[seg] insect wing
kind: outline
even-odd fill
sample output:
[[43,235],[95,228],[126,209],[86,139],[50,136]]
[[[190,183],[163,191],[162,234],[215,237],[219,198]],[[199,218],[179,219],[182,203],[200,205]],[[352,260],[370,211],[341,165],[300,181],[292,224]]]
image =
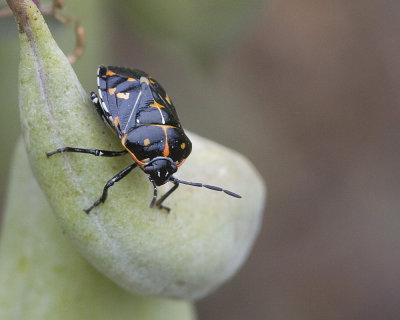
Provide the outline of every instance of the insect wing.
[[137,70],[133,70],[116,67],[111,67],[99,66],[98,79],[99,94],[103,102],[101,106],[105,113],[109,113],[111,117],[109,120],[110,124],[115,128],[119,136],[122,137],[127,130],[135,125],[136,113],[143,102],[150,93],[148,89],[141,83],[140,78],[148,76],[144,72]]
[[181,127],[179,119],[176,111],[171,99],[163,88],[156,80],[149,76],[149,84],[152,94],[154,101],[161,106],[162,106],[163,118],[166,120],[165,123],[159,121],[159,124],[164,124],[177,127]]

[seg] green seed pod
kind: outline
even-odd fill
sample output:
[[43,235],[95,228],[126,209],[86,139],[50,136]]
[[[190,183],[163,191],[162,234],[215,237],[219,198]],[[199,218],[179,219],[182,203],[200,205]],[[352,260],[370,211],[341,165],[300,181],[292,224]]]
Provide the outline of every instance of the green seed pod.
[[[81,154],[58,154],[47,160],[46,153],[65,146],[111,150],[122,150],[119,140],[106,128],[79,82],[69,63],[54,41],[36,6],[29,0],[13,1],[20,32],[21,52],[20,75],[20,110],[25,143],[35,176],[54,210],[60,225],[84,257],[96,268],[120,286],[135,294],[194,299],[203,297],[232,276],[244,262],[259,230],[266,190],[259,175],[252,165],[242,156],[233,151],[193,134],[189,134],[193,145],[193,152],[176,175],[183,180],[205,182],[232,190],[242,195],[243,199],[236,199],[217,192],[182,185],[165,203],[172,209],[168,215],[159,210],[149,208],[153,188],[142,171],[137,169],[110,189],[108,199],[105,204],[97,207],[88,215],[83,212],[100,196],[106,181],[132,162],[129,156],[105,159]],[[167,189],[162,186],[160,194]]]
[[67,237],[63,234],[54,217],[52,210],[32,174],[23,143],[19,141],[13,160],[0,239],[0,320],[45,320],[49,319],[66,320],[107,320],[111,319],[126,320],[192,320],[196,318],[193,304],[189,302],[156,297],[143,297],[134,295],[120,288],[89,265],[78,253]]

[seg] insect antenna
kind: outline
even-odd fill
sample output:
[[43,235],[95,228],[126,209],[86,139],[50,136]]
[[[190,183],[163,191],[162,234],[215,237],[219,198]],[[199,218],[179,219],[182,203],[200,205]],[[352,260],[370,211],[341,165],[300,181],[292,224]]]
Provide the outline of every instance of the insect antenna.
[[221,191],[233,197],[238,198],[242,198],[241,196],[231,191],[224,189],[220,187],[210,185],[199,183],[185,181],[178,179],[174,177],[171,177],[170,180],[177,183],[189,185],[197,187],[203,187],[216,191]]

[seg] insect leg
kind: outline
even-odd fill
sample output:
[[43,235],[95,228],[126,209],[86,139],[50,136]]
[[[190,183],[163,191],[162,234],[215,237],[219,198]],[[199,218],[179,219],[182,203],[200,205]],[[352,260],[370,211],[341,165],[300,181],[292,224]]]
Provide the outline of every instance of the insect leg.
[[150,181],[152,182],[153,186],[153,198],[151,202],[149,207],[152,208],[153,208],[156,201],[157,195],[157,186],[155,182],[151,180]]
[[108,181],[104,187],[102,195],[92,206],[87,209],[84,210],[88,215],[92,209],[100,204],[105,202],[107,198],[108,192],[108,188],[109,188],[114,185],[115,182],[117,182],[123,178],[128,174],[129,174],[131,170],[135,168],[138,164],[134,163],[132,164],[121,171],[111,179]]
[[124,155],[128,152],[126,150],[118,151],[99,150],[97,149],[88,149],[69,147],[63,147],[65,148],[60,148],[52,152],[46,153],[46,156],[49,157],[57,153],[71,152],[82,153],[86,153],[91,154],[97,156],[111,157]]
[[172,181],[174,184],[174,186],[163,195],[155,204],[158,208],[167,210],[168,213],[170,210],[171,209],[167,207],[162,205],[163,201],[168,197],[178,188],[179,184],[180,183],[176,181]]

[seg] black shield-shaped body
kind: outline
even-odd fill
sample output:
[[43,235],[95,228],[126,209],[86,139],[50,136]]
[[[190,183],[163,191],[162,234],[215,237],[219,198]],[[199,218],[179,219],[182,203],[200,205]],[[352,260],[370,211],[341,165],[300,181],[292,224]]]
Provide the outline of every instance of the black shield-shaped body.
[[111,128],[119,137],[123,146],[140,166],[144,166],[156,157],[170,158],[178,168],[190,154],[192,145],[182,128],[177,114],[171,100],[159,83],[143,71],[111,66],[100,66],[98,70],[98,88],[102,117]]

